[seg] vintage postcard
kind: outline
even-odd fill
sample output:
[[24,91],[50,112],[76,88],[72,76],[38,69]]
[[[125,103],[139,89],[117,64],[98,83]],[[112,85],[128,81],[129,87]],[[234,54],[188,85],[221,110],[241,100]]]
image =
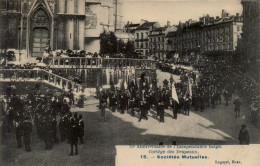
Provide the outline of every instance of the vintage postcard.
[[260,140],[260,43],[260,0],[255,0],[0,0],[0,117],[1,133],[0,164],[4,166],[21,166],[25,165],[54,166],[177,166],[220,166],[224,165],[241,166],[259,166]]

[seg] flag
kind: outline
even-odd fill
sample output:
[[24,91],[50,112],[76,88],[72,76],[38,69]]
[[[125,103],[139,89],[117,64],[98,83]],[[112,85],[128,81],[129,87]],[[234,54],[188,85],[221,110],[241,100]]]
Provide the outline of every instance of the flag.
[[176,91],[175,86],[176,85],[172,84],[172,96],[173,100],[174,100],[178,103],[179,103],[178,96]]
[[124,89],[128,89],[128,87],[126,79],[125,78],[124,82],[123,86],[124,84]]
[[120,88],[122,84],[123,79],[122,81],[122,79],[118,79],[118,84],[117,82],[116,87]]
[[188,93],[191,98],[192,96],[192,85],[191,80],[188,76],[187,92]]

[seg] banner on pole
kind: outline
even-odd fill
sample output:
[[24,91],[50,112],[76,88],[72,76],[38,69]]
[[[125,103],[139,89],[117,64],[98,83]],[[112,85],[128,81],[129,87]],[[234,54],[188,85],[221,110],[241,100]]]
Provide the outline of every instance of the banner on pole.
[[173,100],[175,100],[178,104],[179,102],[178,97],[175,86],[176,85],[172,84],[172,96]]

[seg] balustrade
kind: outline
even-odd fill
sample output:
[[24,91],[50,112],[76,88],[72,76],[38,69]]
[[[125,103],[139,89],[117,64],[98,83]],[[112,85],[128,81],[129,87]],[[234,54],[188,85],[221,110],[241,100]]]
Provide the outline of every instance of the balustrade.
[[3,69],[2,72],[2,77],[4,80],[7,79],[19,80],[32,79],[36,80],[39,77],[41,77],[38,71],[39,70],[25,69]]
[[80,91],[82,88],[82,86],[73,82],[73,81],[62,77],[55,74],[49,72],[45,70],[39,69],[36,70],[32,69],[4,69],[2,70],[1,71],[1,76],[3,79],[4,80],[9,80],[26,81],[30,81],[28,80],[35,81],[44,81],[57,87],[58,85],[58,87],[67,91],[71,88],[73,92],[80,92]]
[[73,67],[77,68],[100,67],[108,68],[115,67],[119,67],[119,68],[123,67],[128,68],[126,67],[132,68],[130,67],[139,68],[146,68],[155,69],[156,67],[156,61],[152,60],[141,59],[137,59],[117,58],[103,58],[85,57],[57,57],[59,58],[54,58],[48,62],[50,62],[49,66],[54,67],[68,68]]

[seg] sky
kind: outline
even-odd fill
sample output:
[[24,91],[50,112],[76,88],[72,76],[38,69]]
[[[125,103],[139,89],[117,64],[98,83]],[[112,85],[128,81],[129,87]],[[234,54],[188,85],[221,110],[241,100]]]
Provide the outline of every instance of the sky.
[[226,10],[226,11],[232,15],[238,13],[242,14],[242,9],[241,0],[123,0],[122,10],[123,20],[125,24],[128,21],[134,23],[140,23],[140,20],[143,19],[150,21],[158,21],[161,26],[167,25],[166,24],[169,20],[171,25],[177,25],[180,21],[184,22],[188,20],[188,19],[197,20],[204,15],[208,14],[215,17],[217,16],[221,16],[222,9]]

